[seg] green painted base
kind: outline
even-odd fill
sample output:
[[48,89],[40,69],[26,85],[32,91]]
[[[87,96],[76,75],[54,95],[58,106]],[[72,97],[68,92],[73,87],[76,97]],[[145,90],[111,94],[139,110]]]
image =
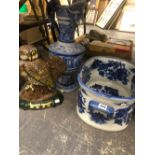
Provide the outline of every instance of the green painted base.
[[64,98],[62,94],[58,91],[56,91],[55,95],[51,96],[48,96],[48,98],[44,98],[44,99],[38,101],[34,101],[23,99],[20,97],[19,100],[19,107],[25,110],[32,109],[32,110],[43,109],[52,107],[56,107],[58,105],[62,104]]

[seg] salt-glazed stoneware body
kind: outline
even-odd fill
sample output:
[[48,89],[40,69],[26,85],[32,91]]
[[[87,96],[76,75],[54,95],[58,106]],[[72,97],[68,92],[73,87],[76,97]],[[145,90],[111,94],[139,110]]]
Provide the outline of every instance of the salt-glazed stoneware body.
[[78,76],[78,80],[80,87],[78,95],[77,113],[82,120],[93,127],[107,131],[120,131],[124,129],[128,126],[129,122],[131,119],[132,113],[134,109],[134,99],[135,93],[134,95],[135,81],[135,69],[133,65],[126,61],[114,58],[106,57],[102,57],[94,57],[88,60],[83,66]]
[[61,6],[58,4],[54,7],[58,22],[59,28],[59,30],[58,41],[54,43],[49,46],[49,50],[51,55],[55,55],[60,57],[66,62],[67,66],[67,71],[59,78],[57,82],[57,86],[58,88],[64,90],[62,91],[68,92],[72,91],[77,88],[78,85],[76,75],[77,77],[77,71],[81,65],[82,63],[84,53],[85,49],[81,44],[75,43],[74,38],[74,36],[75,30],[80,19],[82,19],[84,14],[84,9],[86,4],[86,0],[81,0],[76,2],[72,5],[70,6]]

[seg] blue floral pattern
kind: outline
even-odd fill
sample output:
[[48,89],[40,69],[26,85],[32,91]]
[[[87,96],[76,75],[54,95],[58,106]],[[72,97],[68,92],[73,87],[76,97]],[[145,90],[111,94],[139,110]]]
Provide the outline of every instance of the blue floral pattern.
[[58,56],[64,60],[67,65],[67,71],[70,71],[75,70],[81,66],[83,59],[83,53],[80,54],[75,56],[73,55],[66,55],[68,56],[60,54],[55,52],[54,52],[51,54]]
[[102,114],[98,112],[89,112],[91,116],[91,120],[94,121],[98,124],[105,124],[106,122],[106,117]]
[[[89,103],[88,110],[87,112],[89,113],[90,117],[91,120],[98,124],[105,124],[109,122],[107,121],[114,120],[114,124],[115,123],[121,126],[124,124],[128,124],[131,118],[133,111],[134,105],[130,106],[126,108],[124,108],[118,109],[114,111],[111,108],[111,113],[105,112],[107,111],[100,110],[100,108],[98,104],[99,104],[98,102],[94,101],[93,103],[93,107],[92,105],[91,107]],[[86,100],[83,96],[81,92],[79,90],[78,97],[78,109],[80,113],[85,113],[86,111],[86,109],[85,104]]]
[[85,66],[84,68],[83,66],[82,73],[82,80],[85,85],[89,80],[90,80],[91,76],[90,68]]
[[114,122],[120,125],[124,124],[122,123],[128,124],[128,123],[131,118],[132,113],[129,113],[129,112],[132,107],[131,105],[130,107],[122,109],[118,109],[115,113],[114,120],[116,121]]
[[113,118],[107,117],[103,113],[94,111],[93,110],[89,111],[90,116],[91,120],[99,124],[103,124],[108,123],[108,122],[110,119],[114,119],[114,123],[115,123],[122,126],[124,124],[128,124],[131,118],[132,114],[133,113],[129,113],[129,111],[131,107],[130,108],[120,109],[116,110],[115,113],[115,114]]
[[108,95],[109,96],[121,97],[123,97],[119,95],[119,91],[118,90],[107,86],[103,86],[98,84],[94,84],[94,85],[90,87],[92,88],[97,92]]
[[125,68],[125,64],[123,64],[123,63],[110,60],[106,63],[105,63],[100,60],[96,59],[91,66],[91,69],[97,69],[99,73],[99,75],[107,77],[109,80],[113,80],[117,81],[116,80],[120,81],[124,84],[126,84],[124,85],[128,84],[129,78],[128,80],[129,71]]
[[113,108],[105,105],[103,105],[100,103],[96,101],[92,100],[90,102],[89,100],[88,113],[90,114],[91,118],[91,120],[95,121],[95,122],[100,124],[105,123],[109,120],[111,120],[113,118],[114,110]]
[[131,119],[132,114],[133,110],[133,106],[130,106],[126,108],[118,109],[115,111],[114,110],[112,107],[108,107],[108,105],[105,110],[101,109],[99,105],[102,103],[100,103],[95,101],[91,101],[90,103],[89,101],[89,106],[88,110],[89,109],[88,113],[90,114],[90,119],[95,122],[99,124],[108,123],[109,120],[114,120],[114,124],[115,123],[122,126],[124,124],[128,124],[130,119]]
[[[100,57],[96,57],[91,59],[83,66],[81,71],[78,77],[78,80],[81,87],[80,91],[85,98],[81,97],[80,97],[78,105],[79,109],[80,112],[89,116],[89,120],[93,121],[92,126],[95,126],[95,124],[101,125],[100,127],[108,125],[112,125],[113,126],[118,125],[120,129],[124,129],[129,122],[133,113],[134,105],[135,70],[133,65],[124,61],[122,61],[118,59],[116,60],[112,58],[112,59]],[[128,97],[125,96],[120,92],[124,90],[123,89],[115,87],[112,85],[106,84],[107,80],[109,82],[113,81],[122,86],[122,84],[129,90],[131,95]],[[97,97],[101,98],[102,96],[103,100],[98,99]],[[106,80],[102,83],[102,80]],[[108,100],[112,100],[109,103]]]
[[74,42],[74,37],[75,27],[74,27],[70,25],[63,25],[61,24],[59,25],[60,33],[58,37],[59,40],[66,43],[69,42]]
[[77,26],[81,18],[82,19],[83,19],[84,13],[86,2],[87,1],[79,1],[73,4],[68,6],[64,6],[62,7],[60,6],[56,8],[56,12],[59,25],[59,28],[60,32],[58,37],[60,41],[67,43],[70,42],[74,42],[74,33]]
[[79,109],[78,107],[80,113],[84,113],[85,111],[85,105],[83,100],[85,100],[85,99],[82,95],[80,91],[78,94],[78,105]]

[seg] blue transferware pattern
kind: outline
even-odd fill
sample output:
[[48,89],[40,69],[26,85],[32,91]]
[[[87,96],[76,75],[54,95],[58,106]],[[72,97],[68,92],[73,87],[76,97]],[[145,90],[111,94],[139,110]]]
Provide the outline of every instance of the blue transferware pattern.
[[77,81],[77,80],[75,76],[74,74],[74,76],[70,76],[69,72],[68,74],[64,74],[60,77],[56,83],[57,84],[57,88],[64,90],[65,88],[65,92],[69,92],[73,90],[77,87],[77,83],[76,85]]
[[84,66],[82,70],[82,80],[85,85],[90,79],[91,77],[91,71],[89,67],[85,66]]
[[85,104],[85,99],[79,91],[78,96],[78,103],[79,111],[80,113],[84,113],[85,111],[85,106],[84,102]]
[[78,69],[81,66],[83,59],[85,49],[82,45],[75,43],[64,43],[57,41],[57,42],[50,45],[49,48],[50,51],[49,51],[51,55],[55,55],[60,57],[66,62],[67,66],[67,70],[66,72],[74,71]]
[[[98,102],[94,101],[91,100],[88,105],[88,112],[92,121],[94,121],[99,124],[105,124],[109,121],[113,119],[115,123],[121,126],[124,124],[128,124],[130,119],[131,119],[133,106],[130,106],[126,108],[118,109],[115,111],[114,112],[114,108],[106,106]],[[80,92],[79,93],[78,102],[79,112],[82,113],[86,112],[85,104],[86,100]]]
[[124,124],[122,123],[127,124],[128,124],[131,118],[133,109],[133,106],[130,106],[130,107],[122,109],[117,109],[116,113],[115,111],[115,116],[114,117],[115,123],[116,123],[122,126]]
[[106,124],[107,123],[105,115],[101,114],[103,113],[95,112],[89,112],[90,116],[91,116],[90,119],[98,124]]
[[[68,6],[60,6],[60,4],[56,3],[55,0],[49,4],[48,2],[48,8],[52,7],[51,8],[51,12],[49,11],[48,10],[48,14],[52,22],[53,13],[55,13],[56,13],[59,25],[59,30],[58,41],[50,45],[49,50],[49,51],[51,55],[55,55],[60,57],[65,61],[67,65],[67,69],[66,73],[70,73],[70,76],[73,76],[72,72],[77,72],[78,68],[81,66],[83,59],[85,48],[81,45],[77,43],[74,42],[74,36],[75,30],[81,18],[82,19],[83,18],[85,7],[87,3],[87,0],[82,0],[74,2],[72,5]],[[74,90],[77,87],[77,83],[75,79],[74,80],[74,84],[70,85],[66,83],[66,86],[62,85],[60,84],[62,83],[57,82],[60,87],[65,91],[68,92],[70,88],[70,91]],[[67,78],[61,78],[61,82],[64,79],[68,78],[68,76],[65,77]],[[64,83],[66,81],[62,82]],[[73,88],[74,85],[74,89]]]
[[73,85],[74,83],[74,78],[68,74],[66,74],[62,75],[58,80],[58,84],[59,83],[64,86]]
[[[79,101],[77,107],[77,112],[80,118],[87,123],[92,126],[96,128],[108,131],[119,131],[125,129],[128,125],[130,121],[134,107],[134,99],[135,93],[134,95],[135,77],[135,70],[133,65],[123,60],[107,57],[93,57],[86,62],[83,66],[78,76],[78,81],[80,85],[80,92],[78,98]],[[125,90],[126,96],[124,93]],[[108,84],[112,82],[112,84]]]
[[75,55],[64,55],[59,53],[53,52],[50,54],[58,56],[64,60],[67,65],[67,72],[73,71],[77,69],[81,66],[83,59],[83,55],[84,53],[83,52],[79,54]]
[[129,72],[128,71],[125,67],[125,63],[124,65],[123,63],[110,60],[107,62],[105,62],[105,63],[100,60],[96,59],[92,65],[91,66],[92,69],[96,69],[96,67],[99,73],[99,75],[104,76],[105,76],[110,80],[118,80],[122,82],[123,84],[127,84],[129,80],[128,77]]
[[75,27],[71,27],[71,25],[61,25],[60,23],[59,30],[60,28],[60,33],[58,37],[59,41],[67,43],[71,43],[75,41],[74,40]]
[[74,42],[74,36],[75,30],[77,26],[78,22],[79,24],[80,19],[82,19],[84,15],[84,11],[86,4],[86,0],[81,0],[69,6],[59,6],[56,11],[58,22],[59,24],[59,28],[60,32],[58,37],[59,39],[59,41],[67,43]]
[[[81,79],[82,83],[86,85],[89,80],[90,82],[92,71],[97,69],[99,76],[104,77],[112,81],[119,81],[124,85],[128,85],[129,80],[130,80],[131,85],[130,87],[132,96],[130,97],[133,98],[134,98],[135,91],[134,93],[135,85],[135,73],[134,68],[127,69],[126,70],[124,62],[122,64],[120,59],[117,63],[117,61],[109,60],[105,62],[105,63],[100,60],[93,58],[95,59],[91,65],[89,67],[84,65],[81,71],[82,75]],[[115,96],[113,97],[125,98],[125,97],[118,94],[118,90],[117,90],[113,88],[102,86],[104,89],[105,90],[101,89],[103,90],[96,89],[96,92],[98,92],[98,94],[105,95],[108,97]],[[80,79],[79,76],[78,74],[78,79]],[[132,75],[132,79],[129,79],[131,77]],[[91,89],[92,91],[95,89]],[[107,93],[108,92],[110,93]]]
[[94,85],[90,87],[94,89],[92,90],[96,90],[94,91],[105,94],[108,96],[110,96],[123,97],[119,95],[119,91],[118,90],[107,86],[103,86],[98,84],[94,84]]

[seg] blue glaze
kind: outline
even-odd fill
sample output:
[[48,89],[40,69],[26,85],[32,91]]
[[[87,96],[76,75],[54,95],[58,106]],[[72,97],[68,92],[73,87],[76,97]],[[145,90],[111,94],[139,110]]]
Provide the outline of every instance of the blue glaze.
[[[85,89],[85,91],[88,91],[92,93],[97,96],[105,98],[113,99],[114,100],[126,102],[134,100],[134,68],[129,69],[127,65],[132,66],[132,64],[126,62],[119,59],[109,58],[105,58],[105,62],[103,57],[96,57],[89,60],[87,60],[93,62],[88,65],[84,65],[81,70],[77,78],[81,88]],[[131,96],[127,97],[123,96],[120,96],[118,91],[116,89],[107,87],[107,86],[99,89],[93,89],[86,84],[91,80],[91,76],[93,76],[93,70],[97,70],[98,72],[98,76],[105,77],[110,80],[113,81],[120,81],[123,85],[127,85],[127,84],[131,85]],[[132,80],[130,79],[133,78]]]
[[89,112],[90,116],[91,116],[90,119],[96,123],[99,124],[105,124],[106,123],[106,119],[104,115],[98,112]]
[[[81,87],[82,88],[89,92],[93,93],[95,95],[104,99],[105,98],[112,99],[113,100],[126,102],[134,100],[132,101],[134,101],[135,98],[133,96],[129,97],[119,97],[109,96],[105,94],[98,92],[97,92],[91,88],[87,86],[82,82],[84,80],[81,81],[79,73],[77,77],[78,81],[78,82]],[[90,78],[86,79],[89,81],[88,79]]]
[[122,126],[123,124],[123,120],[120,118],[117,119],[116,118],[114,122],[117,124]]
[[77,85],[77,82],[76,77],[72,76],[69,75],[71,74],[63,74],[58,80],[56,83],[57,87],[62,89],[66,88],[64,89],[68,91],[71,90],[71,91],[75,89],[76,89]]
[[67,6],[61,6],[57,7],[56,12],[59,25],[59,28],[60,32],[58,37],[59,41],[67,43],[74,42],[74,35],[76,27],[80,20],[81,19],[83,18],[84,10],[86,3],[86,1],[78,1],[78,2],[71,4],[73,5]]
[[109,96],[123,97],[121,96],[120,96],[118,90],[107,86],[103,86],[98,84],[94,84],[94,85],[90,87],[92,88],[97,92],[99,92],[105,94]]
[[124,122],[124,124],[128,124],[129,120],[130,120],[132,115],[131,110],[131,108],[133,108],[131,105],[130,107],[122,109],[118,109],[115,111],[114,122],[120,125],[122,125]]
[[117,118],[122,117],[128,113],[129,109],[130,108],[126,108],[124,109],[118,109],[115,113],[115,118]]
[[99,75],[104,77],[104,76],[108,78],[109,80],[113,80],[117,81],[116,80],[120,81],[124,84],[126,84],[124,85],[128,84],[129,78],[128,80],[128,75],[129,73],[127,69],[125,68],[125,64],[123,64],[123,63],[110,60],[106,63],[105,61],[105,63],[100,60],[97,59],[95,60],[94,61],[90,68],[93,69],[97,69],[99,73]]
[[67,89],[67,93],[70,87],[72,92],[73,88],[73,85],[76,89],[77,85],[77,79],[76,81],[74,77],[74,85],[72,82],[68,82],[74,75],[78,68],[81,66],[85,49],[82,45],[79,44],[74,42],[74,33],[79,21],[83,18],[84,11],[87,1],[78,1],[69,6],[61,6],[59,2],[58,2],[54,0],[52,1],[49,2],[51,3],[47,3],[47,12],[51,22],[54,24],[54,17],[56,13],[59,28],[58,41],[50,45],[49,50],[50,54],[53,55],[58,56],[64,60],[67,66],[67,71],[64,73],[69,73],[70,77],[65,75],[65,78],[62,78],[60,82],[59,80],[57,83],[64,91]]
[[122,126],[124,124],[128,124],[130,119],[131,119],[132,113],[128,113],[129,111],[129,109],[119,109],[121,110],[117,110],[115,113],[117,114],[113,117],[111,116],[112,117],[107,117],[104,113],[98,112],[94,110],[90,110],[88,113],[90,114],[91,120],[99,124],[102,124],[107,122],[112,119],[114,120],[114,124],[115,123]]
[[67,65],[67,70],[73,70],[79,68],[81,66],[82,62],[83,55],[81,55],[77,57],[76,58],[71,56],[72,57],[63,57],[63,58]]
[[75,83],[75,79],[71,76],[64,74],[66,75],[61,76],[58,80],[57,82],[61,85],[66,86],[73,85]]
[[105,117],[107,120],[113,117],[114,109],[112,107],[104,105],[96,101],[92,100],[89,102],[89,103],[88,107],[89,111],[93,112],[95,110],[99,111],[104,113]]
[[[119,59],[102,57],[94,57],[87,61],[83,66],[77,78],[80,86],[81,87],[80,92],[86,98],[81,100],[81,109],[86,108],[82,112],[86,117],[88,116],[89,120],[88,124],[93,125],[91,126],[102,128],[106,130],[112,130],[114,129],[108,129],[104,128],[104,125],[108,127],[109,124],[113,128],[115,128],[117,123],[118,130],[117,128],[113,131],[124,129],[129,122],[131,118],[133,110],[134,104],[134,99],[135,73],[134,66],[127,62]],[[131,96],[127,97],[121,95],[119,91],[123,90],[122,88],[126,89],[131,92]],[[110,82],[114,83],[114,88],[113,85],[108,86]],[[115,80],[118,88],[116,89]],[[82,120],[87,121],[83,117]],[[120,90],[119,88],[120,83]],[[90,122],[93,121],[94,123]],[[107,86],[106,84],[107,81]]]
[[[90,101],[89,104],[89,108],[88,106],[89,111],[88,113],[90,114],[91,120],[95,122],[100,124],[108,122],[108,121],[113,119],[115,123],[122,126],[124,124],[128,124],[129,120],[130,120],[132,115],[131,110],[132,106],[128,107],[129,108],[117,109],[115,112],[114,109],[112,107],[106,106],[103,105],[95,101]],[[103,107],[105,108],[100,108]]]
[[[103,104],[93,100],[90,100],[88,106],[88,111],[91,120],[98,124],[105,124],[109,122],[107,121],[113,120],[114,122],[115,123],[121,126],[124,124],[128,124],[130,119],[131,119],[132,114],[134,106],[128,106],[130,107],[114,110],[113,107],[108,106],[104,105]],[[85,97],[84,99],[82,95],[79,91],[78,105],[80,114],[81,113],[85,113],[86,112],[85,105]]]
[[61,25],[61,23],[59,27],[60,31],[60,34],[58,36],[58,40],[62,42],[69,43],[74,42],[74,36],[75,30],[75,26],[73,27],[72,25],[72,28],[70,24],[68,25]]
[[85,100],[85,99],[79,91],[78,96],[78,103],[79,111],[80,113],[84,113],[85,111],[85,105],[83,100]]
[[89,68],[85,66],[84,66],[82,70],[82,76],[83,74],[82,79],[83,83],[85,83],[85,84],[90,80],[91,76],[90,68]]
[[68,12],[69,8],[68,6],[64,6],[62,7],[58,7],[56,12],[59,25],[59,28],[60,32],[58,36],[59,41],[67,43],[74,42],[74,35],[76,27],[76,26],[70,17],[70,13]]
[[58,56],[64,60],[67,65],[67,71],[70,71],[75,70],[81,66],[83,60],[83,56],[84,54],[82,50],[81,52],[83,53],[76,54],[72,53],[74,54],[71,53],[70,55],[66,55],[64,51],[64,54],[59,53],[57,52],[53,52],[53,50],[51,54],[57,56]]

